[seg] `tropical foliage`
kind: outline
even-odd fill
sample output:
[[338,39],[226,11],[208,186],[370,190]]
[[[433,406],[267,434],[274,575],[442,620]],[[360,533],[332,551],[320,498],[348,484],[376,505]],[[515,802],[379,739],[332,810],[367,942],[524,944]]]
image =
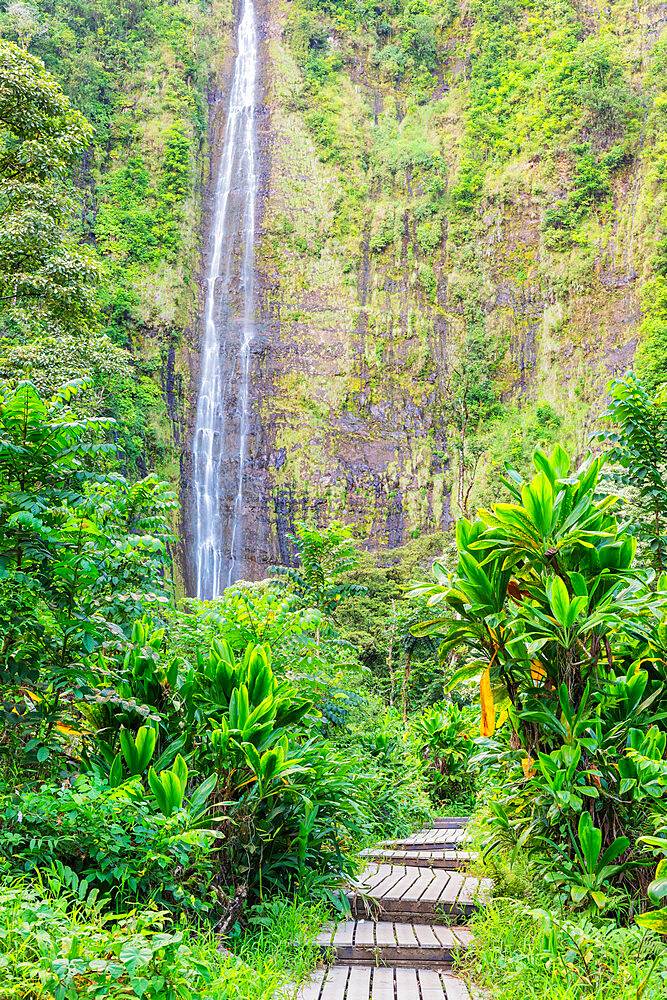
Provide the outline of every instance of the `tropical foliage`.
[[[509,467],[504,480],[511,499],[479,511],[476,521],[460,520],[457,526],[458,562],[453,572],[435,564],[433,583],[416,586],[414,592],[439,613],[418,627],[421,632],[443,635],[439,655],[463,654],[465,661],[451,678],[450,688],[480,674],[481,738],[477,739],[472,764],[483,769],[490,790],[485,850],[528,851],[552,858],[545,881],[561,900],[593,913],[615,908],[641,910],[662,898],[661,871],[646,897],[646,868],[651,862],[644,845],[660,846],[660,839],[647,836],[664,814],[665,680],[663,642],[665,607],[665,581],[636,561],[636,538],[620,526],[621,498],[601,490],[602,456],[589,456],[576,471],[560,445],[548,455],[538,450],[534,456],[535,475],[528,481]],[[643,392],[634,380],[614,387],[615,400]],[[661,928],[660,917],[652,912],[636,919],[654,928]],[[633,459],[625,454],[625,463],[634,470]]]
[[[268,203],[261,252],[298,302],[280,323],[308,327],[296,292],[322,303],[332,274],[343,325],[364,341],[330,406],[318,377],[293,410],[318,448],[335,410],[350,434],[387,423],[384,405],[423,385],[408,435],[412,468],[372,470],[357,507],[344,496],[358,469],[319,496],[291,478],[298,434],[284,422],[286,529],[270,580],[236,584],[213,602],[178,599],[178,457],[185,438],[210,102],[226,65],[229,4],[43,1],[37,6],[12,1],[1,15],[0,118],[0,933],[0,996],[268,999],[302,976],[317,958],[308,940],[323,919],[344,913],[365,844],[410,831],[433,811],[473,812],[479,870],[494,875],[497,900],[477,922],[472,975],[499,997],[658,997],[667,982],[667,654],[665,356],[665,45],[641,46],[642,72],[605,8],[597,30],[572,3],[425,0],[372,6],[341,0],[292,0],[273,43],[277,118],[297,135],[303,168],[319,187],[316,213],[297,184],[285,213]],[[584,419],[527,392],[532,333],[518,372],[515,338],[490,325],[489,287],[528,303],[538,282],[548,286],[542,330],[559,357],[575,294],[589,294],[609,326],[596,290],[635,281],[632,239],[648,247],[637,371],[608,386],[606,411],[580,460],[567,451]],[[605,275],[602,248],[628,221],[628,279]],[[530,240],[501,258],[495,233],[530,204]],[[370,550],[403,533],[409,525],[410,543],[378,558]],[[358,525],[327,520],[338,509],[358,510]],[[570,395],[582,409],[591,392],[583,377]],[[448,332],[446,360],[432,346],[440,327]],[[454,538],[444,529],[460,513]]]

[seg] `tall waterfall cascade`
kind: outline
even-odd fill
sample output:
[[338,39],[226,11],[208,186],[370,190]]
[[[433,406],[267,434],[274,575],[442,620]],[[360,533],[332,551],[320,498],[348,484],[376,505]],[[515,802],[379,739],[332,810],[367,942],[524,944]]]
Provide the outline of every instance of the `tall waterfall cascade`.
[[245,471],[250,427],[250,352],[254,334],[255,291],[254,282],[255,218],[258,185],[256,117],[255,107],[258,66],[256,18],[252,0],[241,0],[237,47],[223,143],[216,182],[204,316],[205,322],[200,364],[201,374],[193,448],[194,550],[196,597],[212,599],[237,578],[242,568],[241,562]]

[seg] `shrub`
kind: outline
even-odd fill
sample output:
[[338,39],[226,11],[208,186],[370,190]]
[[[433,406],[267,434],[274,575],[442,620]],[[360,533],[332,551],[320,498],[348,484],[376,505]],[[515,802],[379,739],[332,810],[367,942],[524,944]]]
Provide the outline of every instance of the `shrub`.
[[441,243],[442,239],[442,225],[439,217],[432,220],[427,220],[419,223],[416,228],[416,235],[417,241],[423,253],[428,254],[433,253]]
[[185,928],[175,928],[165,913],[149,907],[137,910],[117,920],[109,921],[93,892],[69,893],[55,877],[51,877],[36,885],[23,880],[9,886],[0,886],[0,934],[2,938],[0,957],[0,999],[5,1000],[50,996],[57,1000],[73,1000],[80,997],[125,1000],[130,997],[142,997],[146,1000],[192,1000],[205,996],[211,1000],[225,1000],[229,997],[222,974],[225,962],[214,946],[196,948],[189,943]]
[[38,789],[6,794],[0,799],[0,853],[3,857],[0,871],[6,878],[52,868],[69,880],[108,895],[116,908],[122,908],[136,899],[157,901],[161,906],[176,910],[183,908],[200,913],[211,909],[205,893],[211,879],[208,840],[201,834],[186,831],[187,817],[183,812],[166,819],[133,783],[113,789],[99,781],[81,777],[63,787],[43,785]]
[[438,703],[425,710],[414,722],[413,729],[418,748],[427,765],[427,778],[433,798],[438,803],[457,800],[464,806],[470,807],[474,779],[468,765],[473,746],[474,729],[478,723],[477,713],[471,708],[463,709],[452,703]]

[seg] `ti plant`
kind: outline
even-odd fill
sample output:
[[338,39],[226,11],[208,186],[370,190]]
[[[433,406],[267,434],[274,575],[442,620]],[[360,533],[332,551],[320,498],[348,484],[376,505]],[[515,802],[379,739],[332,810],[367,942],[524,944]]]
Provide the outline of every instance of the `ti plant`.
[[227,717],[230,730],[247,733],[243,738],[248,740],[251,732],[255,740],[273,727],[295,724],[311,709],[311,703],[304,699],[297,698],[291,685],[276,678],[271,667],[271,655],[269,646],[249,644],[241,660],[237,660],[229,643],[217,639],[213,641],[207,661],[199,656],[199,668],[192,683],[192,695],[201,707],[199,714],[222,720]]
[[458,566],[452,574],[436,563],[433,583],[413,585],[412,595],[427,598],[430,606],[446,605],[446,612],[416,627],[417,634],[442,634],[440,652],[443,659],[452,651],[466,646],[474,658],[453,676],[450,687],[482,671],[483,735],[491,735],[495,726],[491,691],[496,703],[505,699],[520,711],[533,694],[548,692],[566,683],[570,701],[577,708],[589,676],[597,674],[602,660],[613,666],[612,641],[628,622],[652,615],[657,603],[632,565],[636,541],[630,536],[620,536],[617,522],[611,511],[619,499],[611,495],[598,500],[597,488],[601,459],[590,459],[571,477],[569,458],[558,445],[550,458],[538,450],[533,457],[537,473],[530,484],[509,468],[506,482],[515,502],[494,504],[491,510],[480,510],[477,521],[460,520],[457,525]]
[[150,768],[148,775],[148,782],[161,812],[166,816],[171,816],[174,811],[181,808],[187,787],[188,769],[182,756],[178,754],[171,769],[161,771],[158,775],[154,769]]
[[469,710],[463,710],[453,703],[440,703],[425,709],[415,722],[413,728],[421,754],[427,765],[427,774],[433,786],[433,791],[437,798],[442,800],[471,789],[473,781],[467,766],[473,746],[471,735],[474,714]]
[[550,456],[538,450],[533,457],[535,474],[529,482],[509,467],[505,480],[511,500],[479,511],[476,521],[461,519],[457,525],[458,562],[452,572],[436,562],[431,582],[414,584],[411,592],[434,609],[433,617],[416,627],[417,634],[439,636],[442,663],[455,652],[463,661],[449,686],[480,676],[481,737],[474,761],[497,769],[502,790],[498,798],[515,841],[529,828],[532,836],[556,839],[570,860],[575,895],[581,891],[597,906],[610,865],[618,856],[618,832],[632,831],[638,801],[666,794],[658,735],[649,728],[665,718],[663,699],[667,674],[667,640],[663,620],[667,599],[667,580],[634,566],[636,540],[620,528],[615,513],[621,498],[600,493],[601,457],[588,457],[574,473],[567,455],[558,444]]

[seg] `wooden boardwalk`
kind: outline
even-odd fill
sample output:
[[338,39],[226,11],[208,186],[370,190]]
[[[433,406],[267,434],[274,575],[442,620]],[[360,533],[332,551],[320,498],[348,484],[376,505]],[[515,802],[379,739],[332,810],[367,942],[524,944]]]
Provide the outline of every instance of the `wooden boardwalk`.
[[422,966],[445,968],[470,944],[471,932],[467,927],[450,927],[416,923],[379,922],[346,920],[335,925],[326,925],[318,935],[317,942],[324,950],[335,949],[337,961],[351,964],[391,965],[395,967],[412,966],[417,962]]
[[372,848],[361,852],[369,861],[384,863],[459,870],[464,869],[474,857],[470,852],[436,848],[404,849]]
[[464,982],[450,973],[420,968],[390,968],[337,965],[325,970],[317,970],[309,982],[304,985],[298,995],[298,1000],[471,1000]]
[[364,872],[359,889],[347,895],[354,917],[362,917],[376,913],[381,919],[389,916],[393,921],[410,922],[414,919],[432,923],[451,923],[451,917],[466,917],[473,913],[479,904],[483,904],[490,888],[490,880],[480,880],[461,872],[402,864],[371,863]]
[[469,946],[472,936],[468,927],[456,925],[485,901],[491,881],[476,878],[454,869],[463,868],[470,855],[459,849],[466,839],[465,820],[443,817],[433,826],[401,841],[394,841],[366,853],[371,860],[358,885],[348,895],[353,918],[323,926],[317,940],[325,958],[333,963],[328,969],[318,969],[297,993],[298,1000],[471,1000],[466,984],[451,972],[452,962]]
[[384,848],[414,850],[429,848],[452,849],[462,849],[468,839],[468,830],[464,827],[453,828],[433,828],[420,831],[401,841],[383,841],[379,846]]

